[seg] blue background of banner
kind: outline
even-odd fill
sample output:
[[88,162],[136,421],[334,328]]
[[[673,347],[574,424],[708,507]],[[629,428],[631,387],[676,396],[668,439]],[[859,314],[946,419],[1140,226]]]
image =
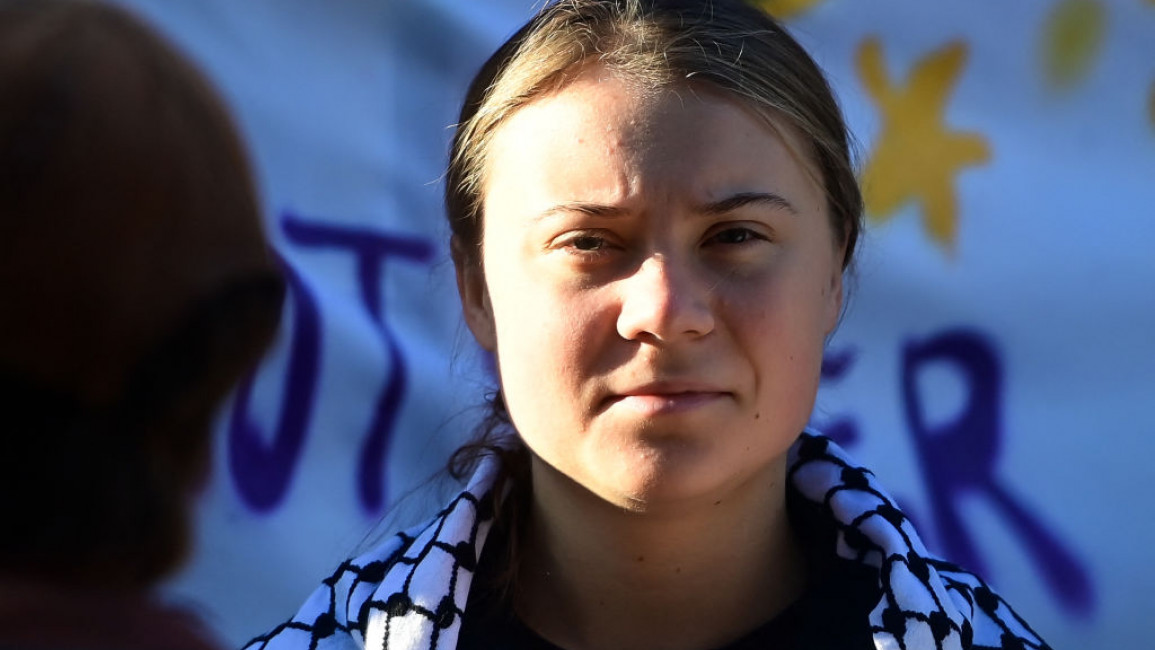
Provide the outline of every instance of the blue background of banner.
[[[1155,256],[1155,4],[1147,0],[1063,0],[992,4],[806,0],[765,4],[798,5],[786,22],[830,74],[860,145],[871,218],[846,318],[830,344],[815,424],[836,436],[897,495],[933,548],[980,569],[1055,647],[1141,648],[1155,633],[1147,598],[1155,588],[1152,457],[1155,453]],[[288,617],[335,564],[380,534],[385,507],[425,480],[469,431],[488,383],[480,357],[460,321],[440,204],[445,152],[465,85],[486,55],[533,12],[533,0],[249,0],[120,0],[150,19],[196,60],[222,89],[249,144],[270,234],[292,280],[281,335],[261,369],[242,385],[219,417],[214,477],[200,503],[197,553],[168,589],[173,598],[196,600],[227,641],[238,643]],[[431,497],[409,496],[391,522],[420,513]]]

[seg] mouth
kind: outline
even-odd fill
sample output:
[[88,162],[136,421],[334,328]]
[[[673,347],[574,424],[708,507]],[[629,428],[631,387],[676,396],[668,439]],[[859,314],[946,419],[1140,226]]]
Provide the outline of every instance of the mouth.
[[652,384],[634,388],[611,395],[607,400],[607,408],[620,408],[651,416],[668,414],[685,413],[709,406],[732,397],[731,393],[711,386],[695,385]]

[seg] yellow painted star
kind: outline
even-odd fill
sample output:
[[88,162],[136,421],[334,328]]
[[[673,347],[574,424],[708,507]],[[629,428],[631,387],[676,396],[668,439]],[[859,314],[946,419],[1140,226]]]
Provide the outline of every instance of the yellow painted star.
[[[1150,88],[1148,102],[1148,116],[1152,126],[1155,127],[1155,81],[1153,81]],[[1155,0],[1147,0],[1148,4],[1155,6]]]
[[1155,82],[1152,82],[1149,93],[1148,104],[1148,117],[1151,123],[1152,127],[1155,127]]
[[1041,52],[1045,76],[1051,86],[1060,89],[1070,88],[1085,78],[1090,72],[1102,51],[1106,28],[1106,10],[1097,0],[1064,0],[1056,4],[1048,17],[1042,33]]
[[924,219],[924,227],[931,238],[949,251],[953,251],[958,223],[955,178],[962,168],[989,161],[990,153],[986,138],[980,135],[949,130],[943,120],[948,97],[964,66],[967,54],[967,44],[955,41],[916,62],[905,86],[893,85],[887,73],[880,43],[874,38],[869,38],[860,45],[857,56],[858,71],[866,89],[881,114],[881,127],[863,175],[863,187],[868,213],[873,221],[885,221],[908,202],[919,201]]
[[753,0],[753,4],[761,8],[768,13],[779,19],[785,20],[801,14],[823,1],[821,0]]

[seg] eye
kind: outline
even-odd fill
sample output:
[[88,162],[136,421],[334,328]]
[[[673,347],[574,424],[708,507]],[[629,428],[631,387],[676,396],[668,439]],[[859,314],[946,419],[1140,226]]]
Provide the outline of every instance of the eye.
[[566,255],[571,262],[584,265],[595,264],[600,264],[621,249],[621,241],[611,232],[600,229],[576,229],[562,234],[552,241],[548,246],[551,251]]
[[620,243],[617,237],[610,231],[599,229],[575,229],[561,235],[550,244],[551,249],[584,258],[598,258],[620,247]]
[[768,237],[750,228],[738,226],[730,226],[715,232],[708,237],[706,243],[708,244],[739,245],[761,240],[762,241],[768,240]]
[[566,243],[567,246],[582,252],[595,252],[603,250],[607,244],[606,240],[602,237],[590,234],[583,234],[570,238]]

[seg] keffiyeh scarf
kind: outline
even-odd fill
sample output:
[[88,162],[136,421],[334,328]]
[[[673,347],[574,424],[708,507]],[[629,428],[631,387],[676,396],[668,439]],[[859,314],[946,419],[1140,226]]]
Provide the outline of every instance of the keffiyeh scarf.
[[[837,532],[837,554],[878,569],[882,598],[869,615],[875,647],[881,650],[1024,650],[1049,648],[1000,596],[975,575],[929,554],[910,523],[868,470],[857,465],[830,439],[808,432],[801,435],[789,454],[790,489],[820,506]],[[347,561],[315,591],[291,620],[250,642],[245,650],[448,650],[456,647],[472,577],[492,520],[485,496],[498,472],[496,459],[483,460],[465,489],[431,521],[398,534],[370,552]]]

